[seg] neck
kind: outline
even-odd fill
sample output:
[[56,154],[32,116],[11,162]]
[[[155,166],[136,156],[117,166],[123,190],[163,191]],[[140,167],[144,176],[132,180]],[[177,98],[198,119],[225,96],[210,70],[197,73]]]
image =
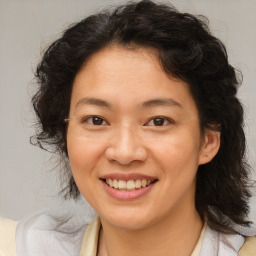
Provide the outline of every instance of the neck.
[[99,242],[99,247],[98,256],[115,256],[119,255],[126,256],[130,255],[137,256],[169,255],[184,256],[188,256],[192,254],[200,235],[203,224],[201,218],[193,206],[192,209],[182,209],[175,214],[166,217],[143,229],[135,230],[125,230],[121,228],[115,227],[108,223],[102,220],[102,229]]

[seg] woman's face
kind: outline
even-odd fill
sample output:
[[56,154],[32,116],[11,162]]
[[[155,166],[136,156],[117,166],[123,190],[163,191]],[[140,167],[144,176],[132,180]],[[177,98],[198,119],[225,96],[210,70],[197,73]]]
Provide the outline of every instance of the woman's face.
[[205,139],[200,132],[198,110],[186,83],[169,77],[162,70],[153,51],[145,48],[130,50],[112,45],[92,56],[76,76],[73,86],[67,135],[68,153],[74,178],[81,193],[94,208],[103,220],[115,226],[130,229],[144,228],[165,219],[176,217],[182,217],[195,209],[195,178],[198,165],[208,161],[205,151]]

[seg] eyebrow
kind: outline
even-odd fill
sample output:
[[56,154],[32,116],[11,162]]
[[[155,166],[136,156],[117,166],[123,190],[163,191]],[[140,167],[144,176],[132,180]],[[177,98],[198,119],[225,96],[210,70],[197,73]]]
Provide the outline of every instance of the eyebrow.
[[[139,104],[139,107],[146,108],[150,108],[160,106],[175,106],[182,107],[182,105],[178,102],[170,98],[158,98],[154,99],[151,99]],[[85,104],[98,106],[101,107],[112,108],[112,106],[109,102],[96,98],[89,98],[87,97],[80,99],[77,103],[75,107],[76,108],[77,106]]]
[[75,107],[76,108],[77,106],[85,104],[98,106],[101,107],[111,108],[112,107],[111,104],[103,100],[95,98],[89,98],[85,97],[87,98],[83,98],[78,101]]
[[148,108],[160,106],[173,106],[182,107],[182,105],[178,102],[170,98],[159,98],[155,99],[152,99],[144,102],[140,105],[144,108]]

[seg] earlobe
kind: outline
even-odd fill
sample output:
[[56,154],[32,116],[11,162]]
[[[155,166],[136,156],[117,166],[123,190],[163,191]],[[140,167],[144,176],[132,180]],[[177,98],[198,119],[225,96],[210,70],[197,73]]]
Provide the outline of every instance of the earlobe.
[[201,146],[201,148],[199,160],[199,165],[208,163],[209,162],[214,158],[218,151],[220,147],[220,132],[215,130],[206,129],[205,132],[204,136],[204,140]]

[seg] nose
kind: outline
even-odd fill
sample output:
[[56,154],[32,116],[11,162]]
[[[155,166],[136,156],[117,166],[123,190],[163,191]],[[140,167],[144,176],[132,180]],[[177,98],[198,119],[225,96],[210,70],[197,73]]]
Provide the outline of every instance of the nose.
[[114,136],[110,142],[108,147],[106,150],[106,156],[109,161],[113,161],[117,162],[122,165],[128,165],[136,161],[144,161],[147,157],[147,153],[146,149],[142,144],[141,140],[136,132],[137,131],[134,131],[128,127],[120,129],[116,129]]

